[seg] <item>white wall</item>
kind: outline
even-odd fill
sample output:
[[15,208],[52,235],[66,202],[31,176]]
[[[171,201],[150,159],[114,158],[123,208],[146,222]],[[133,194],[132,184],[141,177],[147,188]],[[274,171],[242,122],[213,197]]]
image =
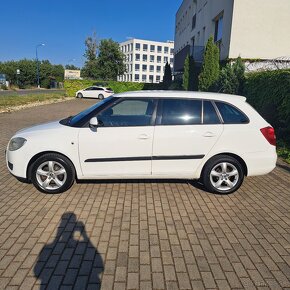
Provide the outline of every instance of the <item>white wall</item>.
[[283,56],[290,56],[290,0],[235,0],[233,17],[232,34],[229,57],[231,58],[235,58],[239,56],[246,59],[272,59]]

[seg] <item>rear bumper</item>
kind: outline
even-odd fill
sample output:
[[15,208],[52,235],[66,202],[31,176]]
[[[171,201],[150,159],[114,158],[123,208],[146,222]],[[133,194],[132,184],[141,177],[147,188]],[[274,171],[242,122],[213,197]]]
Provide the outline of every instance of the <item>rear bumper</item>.
[[248,170],[248,176],[253,176],[264,175],[270,173],[276,167],[277,157],[276,151],[274,148],[273,150],[265,152],[260,152],[248,153],[244,155],[244,160],[246,163]]

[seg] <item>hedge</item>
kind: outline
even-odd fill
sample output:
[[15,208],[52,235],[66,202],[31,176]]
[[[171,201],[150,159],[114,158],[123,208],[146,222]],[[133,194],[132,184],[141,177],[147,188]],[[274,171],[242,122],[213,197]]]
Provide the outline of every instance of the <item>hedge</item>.
[[107,81],[107,82],[103,81],[93,80],[65,80],[64,83],[64,87],[66,91],[66,95],[72,97],[74,97],[76,92],[77,91],[93,85],[96,85],[108,87],[112,88],[115,93],[127,92],[128,91],[148,90],[159,89],[161,88],[161,84],[144,83],[128,82]]
[[255,72],[246,74],[246,79],[244,93],[249,103],[275,128],[278,139],[289,146],[290,144],[290,70],[277,70],[273,71]]

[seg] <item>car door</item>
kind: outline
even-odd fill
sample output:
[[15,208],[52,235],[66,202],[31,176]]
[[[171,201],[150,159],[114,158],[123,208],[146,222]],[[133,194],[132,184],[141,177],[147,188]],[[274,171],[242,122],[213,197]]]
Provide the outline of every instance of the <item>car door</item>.
[[[159,102],[157,123],[155,129],[153,147],[152,175],[155,177],[162,176],[185,178],[193,178],[195,170],[217,141],[222,133],[223,127],[213,105],[210,101],[203,103],[203,100],[185,99],[164,99]],[[210,113],[210,117],[203,118],[205,112],[207,117]]]
[[92,98],[93,96],[93,87],[90,87],[86,88],[83,92],[83,96],[86,98]]
[[155,110],[156,104],[155,100],[144,98],[137,99],[131,98],[126,99],[119,99],[97,115],[100,126],[94,130],[87,126],[80,129],[79,136],[79,153],[82,170],[85,177],[123,177],[146,176],[151,175],[152,163],[152,148],[154,128],[154,118],[153,114]]

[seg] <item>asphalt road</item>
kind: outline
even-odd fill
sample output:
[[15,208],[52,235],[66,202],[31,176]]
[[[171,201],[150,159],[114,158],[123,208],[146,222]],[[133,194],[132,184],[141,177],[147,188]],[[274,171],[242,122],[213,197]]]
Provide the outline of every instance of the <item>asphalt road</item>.
[[63,89],[26,89],[24,90],[16,90],[18,91],[10,90],[5,90],[1,91],[0,89],[0,97],[2,96],[6,96],[23,95],[40,94],[46,94],[61,93],[65,93],[65,90]]

